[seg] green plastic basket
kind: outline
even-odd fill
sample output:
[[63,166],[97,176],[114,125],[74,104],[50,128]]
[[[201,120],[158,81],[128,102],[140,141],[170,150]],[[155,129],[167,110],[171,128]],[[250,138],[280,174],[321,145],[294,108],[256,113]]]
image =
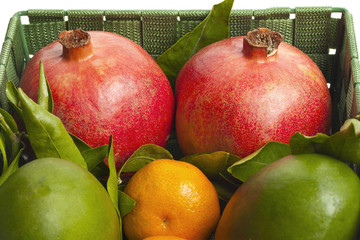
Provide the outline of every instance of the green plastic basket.
[[[114,32],[129,38],[139,44],[154,58],[159,56],[182,36],[193,29],[206,17],[210,10],[47,10],[35,9],[16,13],[10,20],[0,56],[0,107],[5,109],[9,108],[5,93],[6,82],[10,80],[17,85],[24,69],[31,56],[47,44],[57,39],[58,34],[64,30],[79,28],[86,30],[101,30]],[[333,130],[336,131],[346,119],[359,113],[360,101],[360,67],[351,12],[343,8],[321,7],[305,7],[289,8],[283,7],[254,10],[233,10],[231,16],[231,36],[245,35],[249,31],[258,27],[266,27],[279,32],[283,35],[285,41],[299,48],[311,57],[318,65],[323,72],[330,87],[333,103]],[[175,146],[171,151],[176,158],[176,141],[174,137],[170,141],[169,146]],[[352,165],[353,169],[359,174],[358,165]]]
[[[101,30],[114,32],[129,38],[141,45],[154,59],[160,55],[186,33],[190,31],[206,17],[210,10],[54,10],[47,10],[35,9],[16,13],[10,20],[0,56],[0,107],[5,109],[9,108],[5,93],[5,86],[7,81],[12,81],[17,85],[27,62],[37,51],[49,43],[57,39],[58,34],[64,30],[79,28],[86,30]],[[290,8],[282,7],[256,10],[242,10],[234,9],[231,14],[231,36],[245,35],[249,31],[258,27],[266,27],[279,32],[283,35],[285,41],[299,48],[311,57],[318,65],[323,72],[329,84],[333,102],[333,129],[337,130],[347,118],[358,114],[360,101],[360,69],[352,16],[347,9],[327,7],[304,7]]]

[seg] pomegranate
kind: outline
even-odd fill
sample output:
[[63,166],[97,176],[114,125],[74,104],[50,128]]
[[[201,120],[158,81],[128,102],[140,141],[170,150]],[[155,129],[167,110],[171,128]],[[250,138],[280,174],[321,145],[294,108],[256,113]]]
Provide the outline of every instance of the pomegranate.
[[142,47],[130,40],[114,33],[99,31],[91,31],[87,32],[79,29],[60,33],[58,41],[54,41],[36,53],[27,65],[20,81],[20,86],[28,96],[35,100],[37,99],[39,61],[42,61],[52,94],[54,103],[53,113],[59,117],[68,131],[83,140],[93,148],[108,143],[110,135],[113,135],[113,142],[116,166],[119,169],[130,155],[142,145],[150,143],[165,147],[173,125],[174,111],[174,96],[167,78],[155,61]]
[[329,133],[331,122],[331,100],[326,81],[317,65],[303,52],[287,43],[281,42],[283,38],[280,34],[264,28],[258,28],[244,36],[226,39],[207,46],[194,55],[184,66],[177,77],[176,88],[176,131],[180,147],[184,155],[222,150],[244,157],[260,148],[269,141],[287,142],[296,131],[309,136],[319,133]]

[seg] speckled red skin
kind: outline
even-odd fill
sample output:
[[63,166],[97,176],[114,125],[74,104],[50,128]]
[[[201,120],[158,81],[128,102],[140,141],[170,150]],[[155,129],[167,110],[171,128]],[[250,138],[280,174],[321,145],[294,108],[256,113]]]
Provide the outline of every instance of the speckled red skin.
[[62,120],[67,130],[83,140],[92,147],[100,146],[109,142],[109,136],[113,135],[114,152],[117,168],[121,167],[125,160],[141,145],[151,143],[161,146],[165,146],[169,137],[173,122],[174,108],[174,98],[172,90],[166,76],[148,53],[138,45],[126,38],[112,33],[95,31],[90,33],[93,48],[90,56],[81,56],[77,59],[70,59],[63,56],[63,47],[59,42],[55,41],[36,53],[27,65],[20,82],[20,86],[33,100],[37,98],[39,60],[43,62],[46,74],[53,97],[54,103],[54,113]]
[[331,122],[331,101],[326,82],[321,72],[314,62],[298,49],[284,42],[280,44],[277,53],[271,57],[258,56],[250,57],[243,52],[243,37],[234,37],[213,44],[201,50],[188,61],[178,75],[176,87],[176,130],[179,144],[184,154],[190,154],[223,150],[244,157],[255,151],[271,140],[288,143],[291,136],[297,131],[309,136],[319,133],[329,133]]

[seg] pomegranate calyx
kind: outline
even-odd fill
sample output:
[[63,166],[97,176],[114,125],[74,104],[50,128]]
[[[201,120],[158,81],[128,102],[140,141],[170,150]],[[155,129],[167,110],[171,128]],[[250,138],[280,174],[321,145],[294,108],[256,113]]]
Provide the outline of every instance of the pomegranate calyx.
[[58,40],[66,49],[73,48],[81,47],[87,45],[90,40],[90,34],[85,31],[81,29],[74,29],[76,30],[63,31],[59,34],[58,39]]
[[283,36],[279,33],[278,32],[274,32],[267,28],[258,28],[256,29],[248,32],[246,38],[245,36],[245,41],[251,46],[255,48],[266,48],[267,57],[273,56],[277,51],[278,47],[283,40]]
[[91,41],[91,34],[81,29],[74,29],[76,30],[63,31],[59,34],[58,38],[58,42],[62,43],[63,49],[63,55],[64,59],[66,59],[70,61],[74,60],[77,61],[84,61],[88,59],[92,56],[93,56],[93,49]]

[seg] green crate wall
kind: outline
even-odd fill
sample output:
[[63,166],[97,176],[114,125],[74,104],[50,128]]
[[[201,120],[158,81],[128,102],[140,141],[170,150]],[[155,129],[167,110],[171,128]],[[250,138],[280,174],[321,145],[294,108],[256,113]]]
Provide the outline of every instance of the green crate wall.
[[[206,17],[210,10],[51,10],[34,9],[16,13],[10,20],[1,53],[0,60],[0,104],[2,108],[8,109],[5,93],[5,85],[8,80],[12,81],[17,85],[27,61],[40,49],[49,43],[57,39],[58,34],[62,31],[77,28],[81,28],[85,30],[101,30],[113,32],[129,38],[139,44],[152,56],[156,58],[186,33],[190,31]],[[249,31],[258,27],[267,27],[282,34],[285,41],[299,48],[311,57],[318,65],[323,72],[329,84],[334,106],[333,123],[334,129],[338,128],[345,119],[358,113],[360,100],[359,71],[359,63],[351,12],[350,14],[346,9],[327,7],[302,7],[294,8],[281,7],[275,8],[252,10],[233,9],[230,19],[230,37],[244,35]],[[341,18],[335,18],[331,16],[335,12],[341,13]],[[329,49],[335,49],[337,54],[329,54]],[[24,18],[29,19],[25,24]]]

